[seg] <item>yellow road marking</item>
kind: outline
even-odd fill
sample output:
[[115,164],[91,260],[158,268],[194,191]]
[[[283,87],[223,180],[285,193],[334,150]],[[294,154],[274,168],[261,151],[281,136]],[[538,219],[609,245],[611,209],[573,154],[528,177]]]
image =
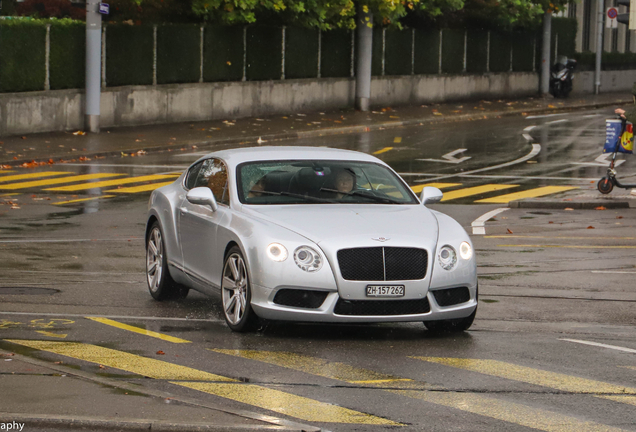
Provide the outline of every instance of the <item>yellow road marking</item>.
[[431,403],[445,406],[527,427],[532,429],[550,432],[616,432],[624,430],[622,429],[608,426],[593,422],[580,420],[575,418],[544,410],[529,407],[519,404],[468,393],[443,392],[429,392],[402,390],[396,390],[391,392],[411,398],[425,401]]
[[335,405],[323,403],[307,398],[260,386],[239,384],[221,384],[194,382],[181,382],[176,384],[218,396],[230,399],[308,421],[317,422],[346,423],[392,426],[399,426],[400,424],[386,419],[344,408]]
[[445,193],[441,201],[446,201],[471,196],[512,188],[519,186],[517,185],[493,184],[488,184],[486,185],[466,188]]
[[402,141],[402,137],[395,137],[393,142],[396,143],[401,143]]
[[105,192],[112,193],[136,193],[150,191],[154,190],[160,187],[172,184],[175,181],[169,181],[171,182],[154,183],[140,186],[123,188],[110,190]]
[[94,174],[90,174],[44,180],[36,181],[14,183],[9,185],[0,185],[0,189],[5,190],[13,190],[22,189],[59,184],[70,183],[100,178],[106,178],[120,176],[125,174],[105,173],[96,173]]
[[12,196],[19,195],[19,193],[8,193],[4,194],[0,193],[0,197],[8,197]]
[[156,379],[165,380],[237,382],[234,379],[167,362],[94,345],[71,342],[62,342],[27,340],[18,340],[6,339],[6,341],[25,346],[35,349],[73,358],[114,368]]
[[[429,391],[425,389],[433,389],[442,390],[442,388],[423,384],[417,391],[413,387],[409,389],[384,390],[387,392],[488,417],[550,432],[568,432],[572,431],[593,432],[611,432],[621,430],[592,422],[583,421],[575,418],[544,410],[537,409],[476,394],[436,391]],[[413,381],[394,377],[336,362],[332,362],[303,355],[285,352],[271,352],[248,350],[234,350],[212,349],[211,351],[263,362],[314,375],[345,381],[350,383],[375,384],[380,385],[390,381],[393,387],[395,382],[408,381],[404,384],[419,384]]]
[[635,249],[636,246],[608,246],[586,245],[543,245],[531,244],[529,245],[524,244],[520,245],[497,245],[497,247],[519,247],[542,248],[563,248],[586,249]]
[[574,189],[578,189],[578,187],[570,186],[545,186],[520,192],[479,200],[474,202],[481,203],[507,203],[511,201],[528,198],[534,198],[566,191]]
[[612,396],[607,395],[605,396],[600,396],[598,397],[621,403],[627,404],[636,405],[636,397],[634,396]]
[[[377,155],[382,154],[389,151],[393,149],[393,147],[386,147],[382,149],[377,151],[373,152],[374,155]],[[394,142],[396,142],[395,140]],[[399,142],[398,140],[397,142]]]
[[145,182],[146,181],[159,180],[178,177],[181,174],[163,174],[161,175],[149,175],[145,176],[131,177],[120,179],[89,183],[46,189],[52,191],[61,191],[68,192],[84,190],[96,188],[102,188],[112,186],[116,186],[124,184]]
[[67,334],[60,334],[42,330],[36,330],[36,332],[45,336],[59,338],[66,338],[67,336]]
[[535,236],[513,235],[486,235],[481,238],[542,238],[559,239],[582,240],[636,240],[636,237],[579,237],[557,236]]
[[64,172],[49,171],[45,172],[33,173],[7,176],[0,176],[0,182],[7,182],[19,180],[47,177],[72,174],[74,173],[70,172]]
[[105,198],[110,198],[116,196],[114,195],[104,195],[100,196],[88,198],[77,199],[52,203],[54,205],[61,205],[75,203],[88,201],[100,199]]
[[190,341],[167,335],[144,329],[134,326],[129,325],[105,318],[95,317],[86,317],[87,319],[111,326],[121,329],[152,337],[160,339],[166,341],[174,343],[192,343]]
[[427,184],[417,185],[411,187],[412,190],[416,193],[420,193],[423,189],[425,187],[435,187],[439,189],[449,188],[452,187],[461,186],[461,183],[431,183]]
[[167,380],[173,384],[186,387],[233,400],[309,421],[400,426],[400,424],[389,420],[334,405],[255,385],[239,383],[234,379],[183,366],[94,345],[71,342],[60,342],[6,339],[6,341],[36,349],[93,363],[156,379]]
[[[409,385],[400,387],[407,388],[424,388],[424,385],[415,382],[409,379],[404,379],[388,375],[365,369],[354,367],[343,363],[333,362],[300,354],[288,352],[278,352],[247,350],[237,350],[211,349],[210,351],[262,362],[322,377],[358,384],[380,385],[389,382],[399,382],[404,383],[408,381]],[[432,388],[428,386],[425,388]]]
[[14,172],[13,170],[0,170],[0,173],[7,173]]
[[590,394],[594,395],[606,393],[626,395],[636,395],[636,388],[632,388],[589,379],[571,376],[564,374],[540,370],[495,360],[487,360],[456,358],[420,357],[411,357],[411,358],[484,374],[517,381],[579,394]]

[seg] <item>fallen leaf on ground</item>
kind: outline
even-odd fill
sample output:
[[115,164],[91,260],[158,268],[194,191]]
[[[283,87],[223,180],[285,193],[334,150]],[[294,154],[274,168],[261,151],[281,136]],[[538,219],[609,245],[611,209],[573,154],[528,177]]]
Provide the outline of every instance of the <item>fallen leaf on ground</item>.
[[566,208],[563,210],[568,211],[573,211],[573,208]]
[[155,353],[158,355],[166,355],[164,354],[166,353],[161,350],[160,350]]
[[509,229],[507,229],[507,233],[512,234],[513,234],[513,231]]
[[617,216],[616,219],[621,219],[624,217],[622,216]]
[[587,229],[594,229],[596,228],[592,226],[588,226]]
[[553,221],[549,221],[548,224],[553,224],[554,222]]
[[82,136],[86,134],[86,132],[82,131],[77,131],[72,133],[74,134],[72,135],[78,136]]
[[607,209],[603,206],[598,206],[600,207],[596,207],[595,210],[605,210]]

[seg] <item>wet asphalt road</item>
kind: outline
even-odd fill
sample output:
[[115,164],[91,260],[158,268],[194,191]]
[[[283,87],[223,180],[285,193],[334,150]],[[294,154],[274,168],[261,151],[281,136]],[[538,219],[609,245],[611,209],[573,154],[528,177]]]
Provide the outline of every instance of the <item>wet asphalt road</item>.
[[[219,300],[193,292],[184,301],[153,302],[145,283],[143,234],[148,193],[137,193],[54,206],[54,202],[95,197],[101,191],[90,189],[72,193],[54,193],[37,186],[0,199],[14,203],[0,206],[0,348],[55,362],[59,360],[88,372],[223,405],[286,418],[334,430],[398,430],[523,431],[636,430],[636,315],[636,266],[636,215],[633,209],[589,210],[508,209],[486,223],[486,236],[472,236],[477,251],[480,279],[479,311],[472,330],[460,335],[431,335],[419,323],[345,326],[269,323],[254,334],[232,334],[224,324]],[[607,110],[525,119],[519,118],[431,125],[275,144],[323,145],[376,153],[415,186],[427,182],[451,182],[462,188],[491,184],[514,184],[526,189],[557,185],[578,187],[558,196],[595,194],[595,184],[606,169],[594,160],[599,156],[604,134],[603,123]],[[327,415],[318,404],[313,413],[277,412],[227,397],[174,384],[164,379],[143,379],[141,374],[16,345],[5,339],[81,342],[153,358],[368,414],[363,421],[340,411]],[[137,176],[181,171],[199,156],[186,151],[103,159],[62,167],[75,173],[111,172]],[[470,223],[483,214],[507,204],[474,204],[477,200],[504,193],[483,192],[434,206],[458,220],[470,233]],[[179,344],[85,318],[94,315],[192,342]],[[619,174],[636,173],[636,164],[628,158],[619,168]],[[29,412],[35,405],[10,408]],[[628,199],[624,190],[612,195]]]

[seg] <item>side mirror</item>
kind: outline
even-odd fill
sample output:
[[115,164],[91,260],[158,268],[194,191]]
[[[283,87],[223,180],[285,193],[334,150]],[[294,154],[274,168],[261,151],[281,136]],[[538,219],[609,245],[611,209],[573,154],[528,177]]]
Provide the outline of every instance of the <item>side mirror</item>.
[[423,187],[420,198],[423,205],[432,204],[437,203],[441,201],[443,197],[443,193],[437,188],[428,186],[430,187]]
[[207,187],[197,187],[192,189],[187,193],[186,198],[190,203],[198,205],[208,205],[214,213],[218,209],[217,203],[211,190]]

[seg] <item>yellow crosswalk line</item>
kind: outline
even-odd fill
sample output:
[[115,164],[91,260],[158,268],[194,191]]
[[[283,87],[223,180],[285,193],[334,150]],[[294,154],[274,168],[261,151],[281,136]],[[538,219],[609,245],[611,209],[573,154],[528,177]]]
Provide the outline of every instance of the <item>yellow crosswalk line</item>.
[[96,173],[94,174],[90,174],[73,176],[60,178],[16,183],[5,185],[0,185],[0,190],[15,190],[31,188],[56,184],[70,183],[94,179],[115,177],[124,175],[125,174],[105,173]]
[[364,384],[372,386],[386,386],[408,388],[433,388],[430,386],[418,383],[410,380],[351,366],[343,363],[333,362],[305,355],[288,352],[278,352],[247,350],[210,349],[211,351],[243,358],[254,360],[287,368],[314,375],[356,384]]
[[322,403],[311,399],[260,386],[239,384],[221,384],[197,382],[181,382],[176,384],[207,393],[241,402],[307,421],[317,422],[346,423],[389,426],[400,426],[400,424],[386,419],[341,407],[336,405]]
[[[393,149],[393,147],[386,147],[382,149],[377,151],[373,152],[374,155],[377,155],[385,153]],[[400,141],[393,141],[399,143],[401,140],[401,138],[400,137]]]
[[574,189],[578,189],[578,187],[572,186],[545,186],[520,192],[498,196],[496,197],[479,200],[474,202],[481,203],[501,203],[499,204],[507,203],[511,201],[529,198],[535,198],[558,193]]
[[489,184],[485,185],[479,186],[474,187],[466,188],[445,193],[441,201],[447,201],[471,196],[483,194],[487,193],[511,188],[518,187],[518,185],[500,184]]
[[411,188],[414,192],[419,194],[423,189],[425,187],[435,187],[439,189],[451,188],[452,187],[460,186],[463,184],[459,183],[445,183],[441,182],[443,183],[431,183],[412,186]]
[[427,392],[407,390],[396,390],[391,392],[411,398],[425,401],[431,403],[441,405],[527,427],[532,429],[550,432],[613,432],[624,431],[622,429],[555,413],[550,411],[534,408],[520,404],[468,393],[444,392]]
[[197,390],[243,403],[252,405],[308,421],[395,426],[401,425],[389,420],[327,403],[256,385],[239,383],[234,379],[171,363],[94,345],[71,342],[63,342],[5,339],[6,341],[31,348],[110,367],[143,376],[168,381],[173,384]]
[[636,395],[636,388],[632,388],[599,381],[531,368],[495,360],[487,360],[456,358],[422,357],[410,357],[420,360],[480,373],[526,383],[579,394],[609,394]]
[[136,193],[143,192],[152,191],[160,187],[172,184],[175,182],[171,181],[169,182],[155,183],[144,185],[132,187],[122,188],[105,191],[108,193]]
[[76,203],[89,201],[96,200],[104,198],[111,198],[115,196],[116,195],[103,195],[101,196],[93,197],[89,198],[85,198],[70,200],[52,203],[54,205],[62,205]]
[[[440,391],[444,388],[420,383],[420,388],[416,389],[415,382],[336,362],[329,361],[295,353],[246,350],[211,349],[211,351],[263,362],[314,375],[343,381],[354,384],[366,384],[392,388],[383,390],[389,393],[448,407],[548,432],[612,432],[622,430],[597,423],[582,420],[550,411],[539,409],[476,394]],[[404,381],[405,389],[394,389]]]
[[87,319],[107,325],[144,335],[160,339],[166,341],[174,343],[191,343],[191,341],[186,340],[171,336],[137,327],[122,323],[110,319],[98,317],[86,317]]
[[6,176],[0,176],[0,182],[4,183],[7,182],[22,180],[37,178],[49,177],[63,175],[74,174],[71,172],[45,171],[47,172],[42,172],[25,174],[21,174]]
[[52,188],[45,190],[52,191],[71,192],[112,186],[116,186],[124,184],[137,183],[156,180],[160,180],[172,178],[173,179],[179,176],[181,174],[161,174],[157,175],[150,175],[134,177],[130,177],[121,179],[96,182]]

